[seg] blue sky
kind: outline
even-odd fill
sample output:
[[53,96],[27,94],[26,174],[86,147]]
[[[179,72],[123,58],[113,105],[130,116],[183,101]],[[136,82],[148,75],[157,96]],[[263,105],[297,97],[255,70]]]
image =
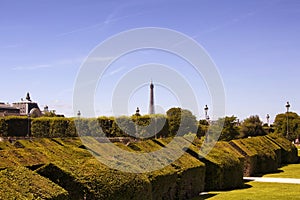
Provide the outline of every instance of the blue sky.
[[[31,93],[31,98],[39,103],[40,107],[47,105],[59,113],[63,113],[69,116],[73,116],[72,103],[74,83],[82,62],[97,45],[112,35],[134,28],[149,27],[159,27],[172,29],[183,33],[195,39],[208,53],[216,65],[223,80],[226,96],[226,115],[236,115],[240,120],[257,113],[264,121],[267,113],[273,118],[276,114],[284,112],[286,100],[291,102],[291,111],[300,112],[299,74],[300,42],[300,1],[294,0],[280,1],[270,0],[266,1],[262,0],[242,1],[234,0],[220,1],[209,0],[167,1],[75,1],[29,1],[0,0],[0,67],[1,71],[0,102],[14,102],[25,96],[27,91]],[[107,71],[107,77],[102,80],[104,85],[113,86],[125,73],[138,64],[157,61],[165,63],[171,66],[188,79],[196,94],[200,111],[193,111],[199,118],[203,118],[203,109],[205,104],[211,105],[211,99],[203,81],[194,76],[192,72],[183,68],[185,64],[169,55],[150,51],[130,57],[126,61],[117,63]],[[147,113],[148,107],[148,85],[138,87],[129,100],[128,113],[135,113],[135,106],[140,106],[142,113]],[[105,88],[99,86],[95,95],[97,115],[112,115],[109,98],[103,95],[114,88]],[[175,96],[169,91],[158,85],[156,89],[156,102],[165,110],[178,105]]]

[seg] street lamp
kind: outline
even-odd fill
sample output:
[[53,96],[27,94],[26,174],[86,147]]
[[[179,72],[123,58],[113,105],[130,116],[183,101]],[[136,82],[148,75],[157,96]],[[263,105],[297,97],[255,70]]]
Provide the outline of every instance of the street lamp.
[[289,128],[288,115],[290,106],[289,102],[287,102],[286,107],[287,111],[286,114],[287,120],[287,124],[286,137],[289,138]]
[[208,122],[209,118],[208,113],[208,109],[209,109],[207,105],[206,104],[204,109],[205,113],[205,118]]
[[81,114],[80,110],[78,110],[77,115],[78,118],[80,118]]
[[30,113],[28,113],[27,116],[27,137],[29,137],[30,131]]
[[269,126],[269,122],[270,116],[268,113],[266,117],[268,126]]

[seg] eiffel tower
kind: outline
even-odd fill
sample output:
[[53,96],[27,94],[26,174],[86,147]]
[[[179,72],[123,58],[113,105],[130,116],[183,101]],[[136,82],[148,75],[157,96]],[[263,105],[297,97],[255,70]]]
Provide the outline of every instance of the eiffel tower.
[[149,110],[149,114],[155,114],[154,103],[154,85],[152,81],[151,80],[150,89],[150,99]]

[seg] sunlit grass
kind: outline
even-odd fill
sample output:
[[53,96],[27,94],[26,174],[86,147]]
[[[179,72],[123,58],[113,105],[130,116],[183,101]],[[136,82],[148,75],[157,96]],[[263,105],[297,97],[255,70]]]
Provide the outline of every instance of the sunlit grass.
[[[204,199],[215,200],[222,199],[229,200],[233,199],[237,200],[241,200],[272,199],[285,199],[289,200],[293,199],[300,199],[300,184],[295,184],[273,183],[253,182],[249,182],[245,184],[245,189],[241,189],[229,191],[215,192],[210,192],[206,194],[194,199],[195,200],[200,200]],[[279,173],[275,173],[266,175],[263,177],[286,178],[300,178],[300,164],[290,164],[279,169]]]
[[291,164],[286,166],[285,166],[279,169],[280,173],[277,173],[264,175],[264,177],[282,178],[296,178],[300,179],[300,164]]
[[250,182],[245,185],[249,187],[250,188],[244,189],[236,190],[221,192],[210,192],[209,194],[205,195],[199,197],[194,199],[195,200],[209,199],[210,200],[233,200],[231,199],[238,200],[258,200],[256,199],[262,200],[267,199],[265,200],[274,199],[287,199],[291,200],[300,199],[299,190],[300,192],[300,184],[290,184],[272,183]]
[[300,145],[295,146],[297,147],[298,151],[298,155],[300,158]]

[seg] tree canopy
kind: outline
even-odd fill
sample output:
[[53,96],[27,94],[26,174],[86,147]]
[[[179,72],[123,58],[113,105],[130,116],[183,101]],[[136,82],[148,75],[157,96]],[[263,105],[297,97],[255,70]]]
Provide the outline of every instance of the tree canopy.
[[[286,137],[290,140],[294,140],[300,136],[300,118],[298,114],[293,112],[290,112],[286,113],[278,114],[275,118],[274,124],[275,128],[275,133],[281,134],[282,135]],[[287,136],[287,128],[289,133]]]
[[241,132],[241,136],[244,137],[255,136],[259,136],[266,135],[266,133],[264,129],[263,128],[263,123],[260,119],[258,115],[253,115],[255,116],[249,116],[251,117],[247,118],[242,122],[240,132]]
[[197,133],[198,126],[198,123],[195,116],[193,115],[191,111],[185,109],[177,108],[172,108],[167,111],[167,116],[169,123],[169,131],[172,136],[179,135],[184,135],[190,133]]

